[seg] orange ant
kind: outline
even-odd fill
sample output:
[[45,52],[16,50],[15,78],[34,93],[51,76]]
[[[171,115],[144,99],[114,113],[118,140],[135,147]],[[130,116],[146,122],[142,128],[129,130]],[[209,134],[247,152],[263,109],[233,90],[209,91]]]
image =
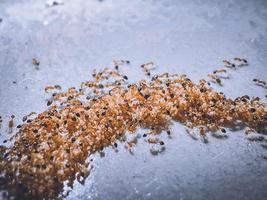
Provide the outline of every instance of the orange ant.
[[61,90],[61,86],[59,85],[56,85],[52,86],[46,86],[45,88],[45,92],[48,92],[50,90],[56,90],[54,89],[59,90]]
[[219,70],[215,70],[214,69],[213,74],[222,73],[226,73],[228,71],[225,69],[217,69]]
[[212,81],[220,85],[221,86],[222,86],[221,79],[216,75],[212,74],[208,74],[208,77],[212,79]]
[[8,123],[9,131],[11,133],[14,125],[14,121],[12,120],[16,117],[13,115],[12,114]]

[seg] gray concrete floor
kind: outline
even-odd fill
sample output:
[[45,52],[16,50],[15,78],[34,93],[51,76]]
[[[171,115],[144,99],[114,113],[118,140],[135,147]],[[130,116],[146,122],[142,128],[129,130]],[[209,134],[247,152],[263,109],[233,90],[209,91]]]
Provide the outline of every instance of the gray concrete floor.
[[[266,90],[255,86],[252,82],[253,77],[267,80],[267,1],[261,0],[212,1],[188,0],[101,0],[65,0],[63,5],[46,8],[44,0],[0,0],[0,61],[0,113],[5,119],[12,114],[16,115],[16,124],[20,123],[23,115],[32,111],[40,112],[46,108],[43,88],[45,85],[58,84],[66,88],[78,85],[81,81],[88,80],[92,69],[111,65],[112,60],[116,58],[129,59],[132,64],[123,68],[123,72],[128,75],[133,82],[145,77],[137,66],[152,59],[158,66],[154,73],[167,72],[186,73],[195,81],[205,77],[208,73],[222,66],[221,60],[238,56],[247,58],[251,65],[231,72],[231,79],[223,81],[223,87],[212,85],[217,90],[222,91],[229,97],[236,97],[241,95],[260,96],[266,103]],[[183,125],[174,122],[171,140],[163,133],[160,137],[166,142],[166,151],[158,156],[152,156],[149,151],[150,147],[141,140],[134,149],[134,155],[129,154],[120,143],[117,154],[112,148],[105,149],[105,158],[94,154],[93,169],[84,186],[76,183],[66,199],[71,200],[103,199],[107,200],[128,199],[176,199],[265,199],[267,195],[267,160],[263,158],[267,153],[261,146],[246,139],[243,131],[228,131],[229,138],[221,140],[209,136],[209,143],[205,144],[200,140],[193,140],[186,134]],[[1,130],[0,142],[9,137],[5,123]],[[39,71],[30,63],[33,56],[41,61]]]

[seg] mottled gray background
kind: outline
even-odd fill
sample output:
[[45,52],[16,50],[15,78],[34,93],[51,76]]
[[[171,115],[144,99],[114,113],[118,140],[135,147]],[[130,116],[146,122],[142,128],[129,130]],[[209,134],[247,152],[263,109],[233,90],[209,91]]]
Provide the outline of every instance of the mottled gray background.
[[[186,73],[195,81],[205,77],[210,72],[220,67],[222,59],[238,56],[248,59],[251,65],[231,72],[231,79],[223,81],[224,87],[212,86],[218,90],[223,91],[229,97],[235,97],[246,94],[261,97],[266,103],[266,90],[253,85],[252,78],[267,80],[267,0],[227,0],[221,1],[179,0],[65,0],[63,5],[52,7],[45,7],[45,0],[0,0],[0,64],[0,113],[5,119],[1,132],[0,143],[8,137],[6,123],[6,118],[12,114],[16,114],[16,124],[21,123],[21,117],[32,110],[40,112],[46,108],[43,88],[45,85],[58,84],[66,88],[72,86],[78,86],[81,81],[88,80],[92,69],[111,65],[112,60],[116,58],[129,59],[132,64],[122,68],[123,73],[127,74],[132,82],[144,77],[138,66],[144,62],[153,60],[159,67],[152,73],[167,72]],[[105,158],[94,154],[93,169],[84,186],[76,183],[67,200],[79,199],[83,200],[92,199],[110,200],[125,199],[166,199],[170,200],[195,199],[267,199],[267,160],[263,158],[267,153],[259,144],[248,141],[244,135],[244,131],[228,132],[229,138],[221,140],[209,136],[209,143],[205,144],[200,140],[193,140],[186,134],[183,126],[175,122],[172,128],[172,140],[164,132],[160,137],[166,142],[166,151],[158,156],[152,156],[149,151],[150,147],[141,140],[133,150],[134,155],[129,154],[120,143],[117,154],[112,148],[105,149]],[[30,63],[34,56],[41,62],[39,71]]]

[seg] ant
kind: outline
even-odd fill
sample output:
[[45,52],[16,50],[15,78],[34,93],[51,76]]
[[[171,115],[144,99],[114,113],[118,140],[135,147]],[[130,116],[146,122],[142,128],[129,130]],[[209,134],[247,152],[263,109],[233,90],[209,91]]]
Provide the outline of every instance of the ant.
[[223,64],[224,63],[226,67],[231,68],[235,68],[236,66],[236,65],[227,60],[223,60]]
[[212,79],[212,81],[220,85],[221,86],[222,86],[221,79],[216,75],[212,74],[208,74],[208,77]]
[[248,61],[246,59],[238,58],[240,57],[235,57],[234,60],[239,62],[240,64],[239,63],[240,68],[242,66],[247,66],[248,65]]
[[16,117],[13,115],[12,114],[8,123],[9,131],[11,133],[14,126],[14,121],[12,120]]
[[262,80],[258,79],[253,79],[253,82],[255,82],[255,84],[259,86],[266,87],[266,82]]

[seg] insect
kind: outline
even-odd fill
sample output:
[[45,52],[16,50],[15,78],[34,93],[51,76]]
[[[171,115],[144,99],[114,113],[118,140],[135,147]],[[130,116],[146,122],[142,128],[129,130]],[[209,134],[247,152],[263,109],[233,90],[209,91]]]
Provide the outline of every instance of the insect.
[[258,79],[254,78],[256,79],[253,79],[253,83],[254,81],[256,85],[266,88],[266,82],[262,80]]
[[58,90],[61,90],[61,86],[59,85],[55,85],[54,88]]
[[9,132],[13,132],[12,131],[14,124],[14,120],[12,120],[16,117],[13,115],[11,115],[11,116],[8,123],[9,131]]
[[50,90],[61,90],[61,86],[59,85],[55,85],[53,86],[46,86],[45,88],[45,92],[48,92]]
[[115,141],[114,146],[116,149],[118,146],[118,145]]
[[228,71],[225,69],[217,69],[219,70],[215,70],[214,69],[213,74],[223,73],[226,73]]
[[247,110],[252,113],[256,112],[256,109],[252,107]]
[[46,6],[49,7],[61,5],[62,5],[65,3],[61,0],[53,0],[51,1],[47,1]]
[[2,117],[1,115],[0,118],[0,129],[2,126],[2,121],[3,123]]
[[234,60],[237,61],[237,64],[239,67],[248,66],[248,61],[246,59],[238,58],[240,57],[235,57]]
[[156,147],[153,147],[150,149],[150,153],[155,156],[165,151],[165,146],[161,146],[160,148]]
[[153,66],[154,64],[155,63],[151,61],[146,63],[145,63],[140,66],[142,68],[148,68],[149,66]]
[[219,78],[222,79],[229,79],[229,76],[225,73],[227,73],[227,70],[225,69],[216,69],[218,70],[214,70],[213,73],[215,75]]
[[115,67],[115,69],[118,69],[119,66],[125,64],[130,64],[130,61],[128,60],[116,59],[118,60],[113,60],[113,63]]
[[39,62],[36,58],[32,58],[32,64],[36,66],[39,66],[40,64],[40,60]]
[[146,141],[151,144],[155,144],[159,143],[158,139],[150,138]]
[[148,76],[152,75],[151,74],[150,70],[152,70],[152,66],[154,66],[154,62],[150,61],[152,62],[143,63],[145,64],[140,65],[140,67],[144,69],[146,75]]
[[223,60],[223,64],[224,63],[226,67],[231,68],[235,68],[236,67],[235,64],[234,64],[227,60]]
[[226,130],[223,128],[221,128],[221,132],[224,133],[226,133]]
[[47,106],[49,106],[53,103],[52,100],[48,100],[47,102]]
[[217,75],[213,74],[208,74],[208,77],[211,78],[213,82],[219,84],[221,87],[222,85],[221,80]]
[[245,131],[246,136],[247,135],[251,133],[254,133],[256,131],[254,129],[250,128],[246,128]]
[[130,148],[131,148],[136,145],[137,141],[138,140],[134,139],[127,142],[127,143],[129,147]]
[[199,132],[201,136],[206,136],[206,131],[204,127],[199,127]]
[[31,112],[27,115],[25,116],[30,117],[33,115],[36,115],[38,113],[34,112]]
[[245,59],[239,58],[240,57],[235,57],[234,60],[240,62],[244,62],[242,63],[247,64],[249,62]]

